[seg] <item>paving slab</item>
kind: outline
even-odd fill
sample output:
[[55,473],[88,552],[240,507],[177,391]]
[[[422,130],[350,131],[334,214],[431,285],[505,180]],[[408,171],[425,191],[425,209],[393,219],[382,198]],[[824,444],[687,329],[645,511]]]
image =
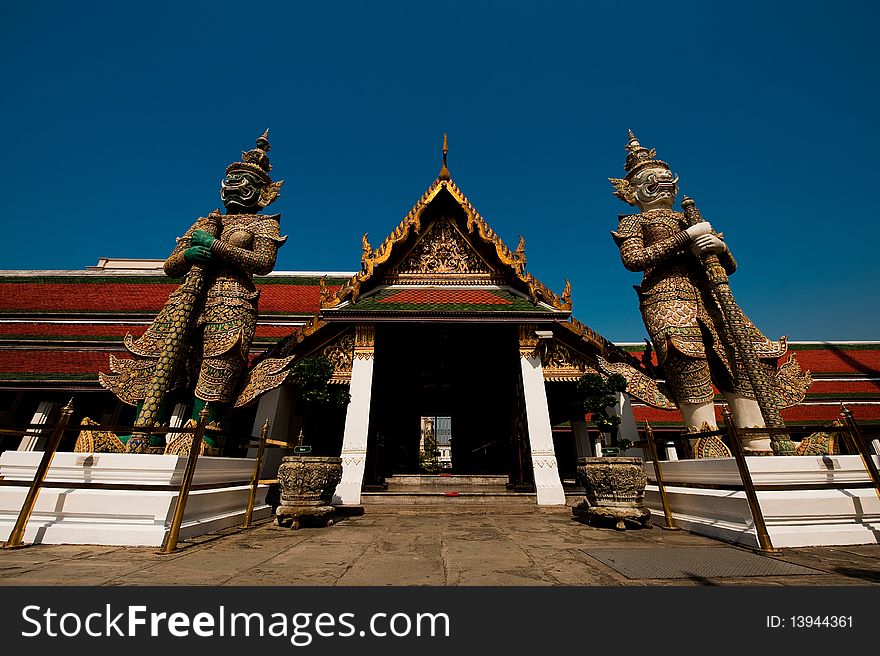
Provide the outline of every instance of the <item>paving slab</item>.
[[176,553],[163,556],[156,548],[73,545],[35,545],[13,550],[0,550],[0,585],[40,585],[141,586],[145,585],[298,586],[689,586],[701,585],[740,586],[880,586],[880,545],[784,549],[778,560],[810,569],[812,573],[777,576],[696,576],[691,578],[631,579],[589,554],[591,550],[645,551],[660,549],[723,547],[741,549],[703,536],[654,528],[622,531],[588,526],[572,518],[570,508],[537,508],[506,513],[502,505],[472,513],[425,509],[403,515],[366,510],[365,514],[346,517],[331,527],[280,528],[265,520],[248,529],[232,528],[183,542]]

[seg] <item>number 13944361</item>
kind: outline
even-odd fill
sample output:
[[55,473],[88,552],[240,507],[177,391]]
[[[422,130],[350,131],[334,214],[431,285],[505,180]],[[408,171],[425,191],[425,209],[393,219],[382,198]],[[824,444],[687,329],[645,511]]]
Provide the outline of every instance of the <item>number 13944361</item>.
[[771,629],[786,628],[802,629],[807,628],[853,628],[853,617],[841,615],[797,615],[785,616],[769,615],[766,619],[766,627]]

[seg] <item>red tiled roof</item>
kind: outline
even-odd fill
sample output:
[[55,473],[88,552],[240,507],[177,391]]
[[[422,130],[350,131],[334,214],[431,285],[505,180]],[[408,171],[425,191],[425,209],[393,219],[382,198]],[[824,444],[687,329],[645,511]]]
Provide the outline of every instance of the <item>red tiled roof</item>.
[[556,311],[534,303],[507,289],[488,289],[433,287],[416,287],[406,288],[388,287],[360,298],[354,303],[324,311],[328,314],[343,316],[367,312],[372,313],[403,313],[414,314],[418,313],[469,314],[497,313],[550,314]]
[[[805,344],[789,344],[790,351],[780,361],[785,361],[791,353],[796,353],[798,362],[803,370],[808,370],[815,374],[826,373],[854,373],[880,376],[880,345],[837,345],[832,343]],[[640,356],[644,349],[644,346],[626,346],[625,350]],[[652,352],[651,363],[657,364],[656,352]]]
[[[121,282],[92,281],[81,278],[72,278],[69,282],[57,278],[50,282],[0,282],[0,313],[6,314],[23,313],[99,313],[124,312],[156,313],[178,285],[174,283],[148,281],[141,280]],[[261,295],[259,303],[261,313],[288,314],[314,314],[319,310],[320,288],[317,282],[313,284],[286,284],[280,282],[272,284],[260,284]],[[327,285],[330,291],[335,292],[340,285]]]
[[880,398],[880,380],[870,381],[831,381],[820,380],[814,381],[808,392],[808,396],[833,395],[841,396],[850,395],[871,395]]
[[[132,358],[131,354],[123,348],[94,351],[63,349],[0,349],[0,381],[20,381],[87,380],[97,383],[97,372],[110,373],[109,360],[111,354],[121,359]],[[250,360],[257,356],[258,349],[251,349]]]
[[140,336],[147,327],[143,324],[102,324],[68,323],[59,324],[53,323],[30,323],[0,323],[0,336],[5,338],[14,337],[51,337],[55,338],[72,337],[78,338],[111,336],[123,338],[129,332],[136,337]]
[[[117,338],[120,343],[127,332],[136,338],[142,335],[147,328],[146,324],[121,324],[53,323],[19,323],[0,323],[0,339],[36,339],[45,338],[49,341],[68,338],[74,340],[97,339],[110,342],[115,340],[101,339],[106,337]],[[256,337],[264,339],[281,338],[290,334],[293,326],[271,326],[257,324]]]
[[[316,285],[289,285],[276,284],[259,286],[261,293],[259,301],[259,313],[304,314],[316,314],[320,307],[320,287]],[[327,286],[332,293],[338,290],[339,286]]]
[[473,305],[510,305],[514,303],[509,299],[482,289],[448,289],[426,288],[416,288],[398,291],[387,296],[378,301],[379,303],[398,304],[440,304]]
[[798,362],[803,370],[809,370],[813,373],[853,373],[880,376],[880,349],[837,349],[832,344],[823,349],[796,350]]
[[162,307],[169,294],[178,287],[174,284],[107,283],[88,283],[0,283],[0,312],[8,313],[19,312],[127,312],[155,312]]
[[256,330],[256,339],[282,338],[288,336],[295,328],[291,326],[267,326],[258,324]]
[[[830,422],[840,417],[840,405],[833,403],[817,405],[801,405],[785,409],[781,413],[784,421],[793,425],[805,422]],[[663,410],[645,406],[635,405],[632,410],[636,421],[640,426],[646,421],[657,425],[670,424],[683,426],[683,419],[678,411]],[[875,422],[880,421],[880,404],[870,404],[846,403],[848,407],[857,421],[866,421]],[[716,406],[716,420],[721,422],[721,408]]]
[[[109,371],[109,351],[46,350],[42,349],[1,349],[0,354],[0,377],[19,379],[23,376],[9,374],[33,374],[40,375],[57,373],[64,374],[91,374],[96,378],[98,371]],[[124,356],[125,351],[121,349],[116,355]]]

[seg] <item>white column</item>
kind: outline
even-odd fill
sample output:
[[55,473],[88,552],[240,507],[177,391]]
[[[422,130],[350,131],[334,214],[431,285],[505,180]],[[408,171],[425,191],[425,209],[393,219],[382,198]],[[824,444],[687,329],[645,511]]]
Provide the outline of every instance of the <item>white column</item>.
[[361,503],[361,490],[364,480],[372,385],[373,362],[372,353],[364,357],[357,357],[361,353],[357,353],[353,361],[350,388],[351,398],[347,409],[341,455],[343,468],[342,478],[334,493],[333,503],[338,504],[356,505]]
[[620,438],[628,439],[633,442],[639,441],[638,430],[633,411],[629,395],[625,393],[618,393],[618,399],[616,411],[621,417],[621,421],[618,434]]
[[[258,406],[251,436],[260,436],[264,422],[268,418],[270,423],[269,438],[289,443],[294,441],[294,436],[289,435],[295,397],[295,384],[287,382],[259,397]],[[260,475],[260,479],[273,479],[277,477],[277,472],[283,456],[290,453],[289,449],[272,447],[265,450]],[[257,452],[257,447],[250,447],[247,452],[247,458],[256,458]]]
[[[17,451],[29,451],[42,450],[45,444],[47,438],[42,435],[47,432],[43,429],[30,429],[22,438],[18,447]],[[39,424],[43,425],[47,423],[53,411],[55,404],[50,401],[41,401],[38,406],[30,422],[32,424]]]
[[592,457],[592,448],[590,440],[587,422],[582,418],[571,418],[570,423],[575,444],[577,458]]
[[529,443],[538,505],[565,505],[565,497],[560,478],[553,444],[547,399],[540,357],[536,355],[525,356],[521,354],[520,361],[522,374]]

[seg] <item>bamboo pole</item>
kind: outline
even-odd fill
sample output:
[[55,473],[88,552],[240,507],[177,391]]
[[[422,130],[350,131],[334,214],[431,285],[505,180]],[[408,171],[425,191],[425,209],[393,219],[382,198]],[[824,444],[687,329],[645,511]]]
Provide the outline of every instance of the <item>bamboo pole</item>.
[[738,432],[729,409],[726,405],[722,413],[724,423],[730,437],[731,448],[742,479],[744,490],[756,530],[760,551],[769,554],[779,554],[783,552],[779,549],[774,548],[770,537],[746,460],[743,451]]
[[653,462],[656,479],[667,526],[661,528],[668,530],[679,530],[672,515],[667,493],[663,479],[660,462],[652,428],[647,420],[645,422],[645,430],[646,436],[649,446],[651,458]]
[[193,438],[180,488],[176,505],[167,537],[160,553],[167,554],[173,553],[177,548],[180,530],[199,454],[209,415],[207,404],[201,411]]
[[264,421],[261,431],[258,449],[256,457],[246,513],[242,528],[247,528],[251,526],[252,522],[252,518],[256,495],[259,484],[259,477],[268,436],[270,424],[268,417]]
[[62,409],[59,420],[47,442],[46,447],[15,524],[5,544],[3,549],[12,549],[22,546],[24,536],[27,524],[35,506],[38,496],[51,464],[54,455],[57,450],[68,423],[73,413],[73,399],[71,398],[67,405]]
[[843,417],[845,426],[848,430],[852,445],[858,453],[879,497],[880,497],[880,474],[867,444],[862,437],[861,432],[851,412],[845,405],[841,404],[841,416]]

